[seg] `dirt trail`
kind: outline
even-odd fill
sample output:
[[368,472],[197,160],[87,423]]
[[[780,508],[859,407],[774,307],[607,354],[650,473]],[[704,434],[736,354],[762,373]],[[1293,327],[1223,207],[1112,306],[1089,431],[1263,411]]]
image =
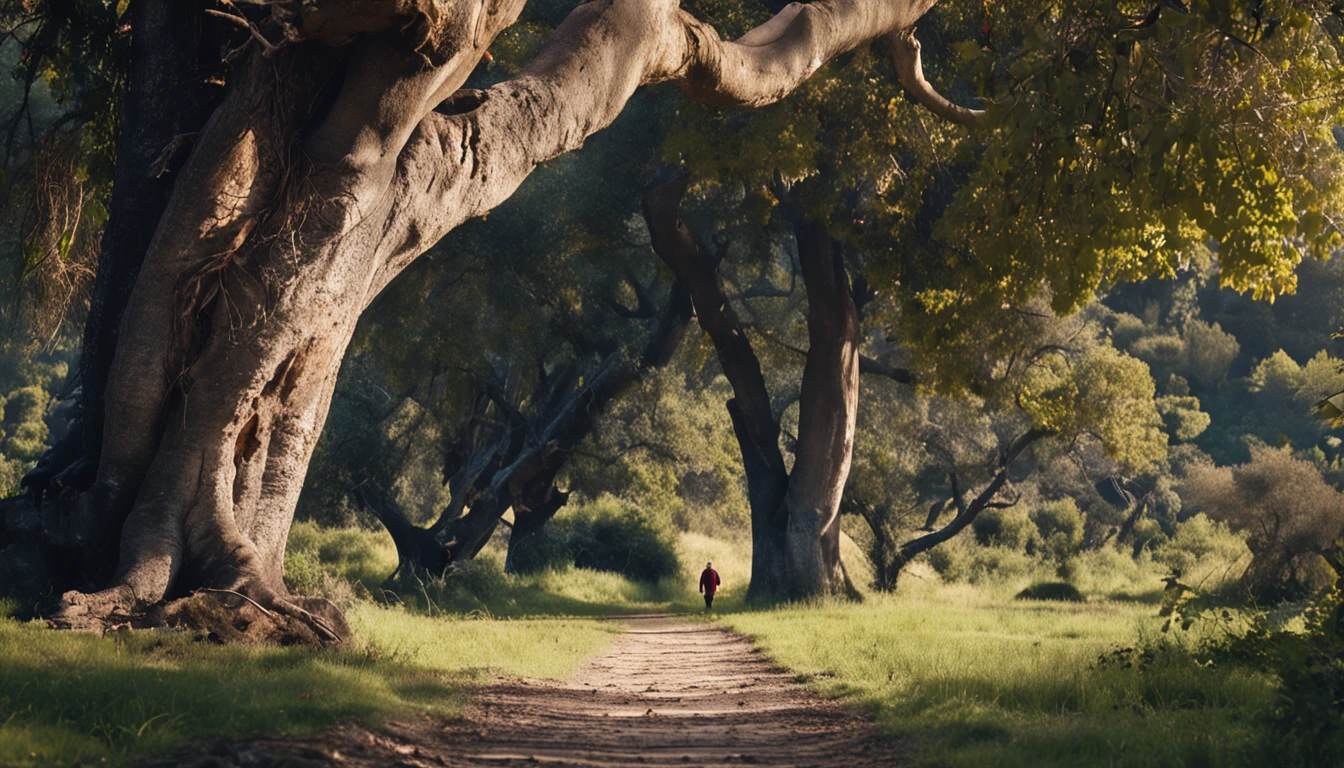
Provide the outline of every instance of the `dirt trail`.
[[[499,766],[543,764],[557,766],[890,766],[899,762],[899,746],[878,734],[875,727],[796,683],[792,674],[776,667],[746,639],[718,627],[663,617],[623,618],[630,630],[616,639],[607,652],[589,662],[569,681],[499,678],[474,693],[465,719],[447,725],[427,717],[392,723],[376,734],[350,727],[302,745],[289,743],[283,753],[325,764],[350,765]],[[279,757],[279,743],[253,743],[267,757]]]

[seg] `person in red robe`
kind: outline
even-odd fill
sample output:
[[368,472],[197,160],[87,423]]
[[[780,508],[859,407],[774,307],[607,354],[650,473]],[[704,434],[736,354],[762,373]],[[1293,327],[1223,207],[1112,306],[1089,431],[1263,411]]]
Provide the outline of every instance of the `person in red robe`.
[[708,562],[700,577],[699,590],[704,595],[706,611],[711,610],[714,596],[721,583],[719,575],[712,567],[712,562]]

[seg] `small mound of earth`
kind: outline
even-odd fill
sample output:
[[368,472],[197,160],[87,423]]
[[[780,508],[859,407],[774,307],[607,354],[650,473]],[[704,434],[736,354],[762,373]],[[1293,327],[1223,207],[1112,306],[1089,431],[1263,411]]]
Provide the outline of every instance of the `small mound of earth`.
[[718,627],[662,617],[623,618],[630,630],[615,640],[607,652],[589,662],[569,681],[498,678],[474,693],[465,717],[451,722],[425,716],[391,723],[375,732],[351,726],[334,729],[312,739],[256,741],[223,745],[185,764],[203,767],[329,765],[352,766],[510,766],[514,765],[597,766],[890,766],[902,762],[903,747],[835,703],[796,683],[794,675],[775,666],[745,638]]

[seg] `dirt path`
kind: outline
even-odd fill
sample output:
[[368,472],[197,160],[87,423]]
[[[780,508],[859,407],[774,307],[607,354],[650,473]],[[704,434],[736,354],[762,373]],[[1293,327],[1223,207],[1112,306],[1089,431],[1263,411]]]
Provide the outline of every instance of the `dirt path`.
[[[297,750],[292,742],[284,752],[323,764],[355,765],[494,766],[528,765],[579,766],[890,766],[899,762],[899,746],[879,735],[874,727],[795,682],[793,675],[774,666],[748,640],[718,627],[663,617],[624,618],[630,630],[616,639],[606,653],[588,662],[570,681],[551,681],[498,678],[475,693],[465,719],[447,725],[428,717],[393,723],[375,734],[355,728],[341,729]],[[278,758],[275,743],[251,745]]]

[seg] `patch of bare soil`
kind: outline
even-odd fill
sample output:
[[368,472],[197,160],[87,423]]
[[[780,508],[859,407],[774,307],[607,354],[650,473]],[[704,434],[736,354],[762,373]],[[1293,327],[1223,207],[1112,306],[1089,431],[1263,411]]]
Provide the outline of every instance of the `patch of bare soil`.
[[889,766],[900,762],[900,745],[880,735],[874,726],[798,684],[792,674],[775,666],[749,641],[722,628],[663,617],[623,618],[630,628],[603,655],[590,661],[569,681],[498,678],[474,693],[466,717],[450,722],[424,717],[391,723],[374,733],[355,727],[340,728],[313,739],[289,741],[268,740],[224,746],[194,765],[486,766],[543,765],[560,766]]

